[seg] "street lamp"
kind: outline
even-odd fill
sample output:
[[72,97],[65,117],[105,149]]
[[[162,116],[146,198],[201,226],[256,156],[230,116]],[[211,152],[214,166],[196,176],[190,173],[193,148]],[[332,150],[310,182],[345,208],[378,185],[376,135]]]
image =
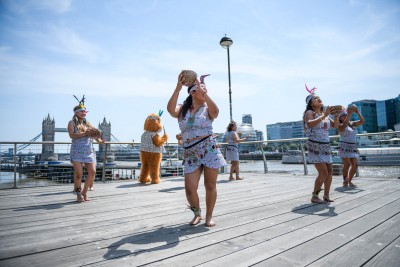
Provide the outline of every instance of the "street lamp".
[[233,43],[232,39],[231,39],[225,35],[222,39],[221,38],[220,44],[222,47],[227,49],[228,65],[228,70],[229,88],[229,96],[230,114],[230,121],[232,121],[232,107],[231,90],[231,86],[230,69],[230,59],[229,48],[232,44]]

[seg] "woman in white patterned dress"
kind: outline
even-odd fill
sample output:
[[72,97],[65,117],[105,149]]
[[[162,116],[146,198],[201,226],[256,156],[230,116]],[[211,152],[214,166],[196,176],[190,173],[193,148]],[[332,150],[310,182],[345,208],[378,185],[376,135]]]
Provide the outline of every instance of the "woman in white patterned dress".
[[343,186],[348,186],[355,187],[355,184],[352,183],[352,180],[355,174],[358,167],[358,151],[356,141],[356,137],[357,131],[355,127],[357,127],[363,124],[365,120],[356,107],[355,112],[359,116],[359,120],[355,121],[350,121],[351,116],[353,112],[353,109],[349,109],[347,113],[344,109],[339,116],[339,120],[340,124],[338,128],[338,132],[340,136],[339,145],[339,156],[341,157],[343,164],[342,172],[343,178]]
[[[84,105],[84,97],[78,105],[73,108],[74,114],[72,119],[68,124],[68,129],[69,135],[72,141],[70,152],[70,160],[74,168],[74,190],[77,195],[77,201],[80,202],[90,201],[87,195],[88,188],[93,185],[96,172],[96,156],[92,139],[89,135],[90,129],[94,127],[86,120],[87,111]],[[86,168],[88,173],[82,190],[81,186],[83,171],[83,164]],[[104,141],[100,138],[95,138],[97,142],[104,143]]]
[[204,171],[204,182],[206,193],[206,215],[205,226],[211,227],[216,225],[212,218],[213,211],[217,197],[216,183],[218,175],[219,168],[226,165],[226,163],[213,134],[212,122],[219,115],[219,108],[209,96],[205,84],[196,79],[196,83],[188,87],[188,96],[182,105],[177,105],[179,94],[185,81],[181,72],[176,87],[168,103],[167,109],[171,116],[178,119],[179,126],[181,131],[184,154],[185,192],[190,208],[194,213],[194,217],[190,224],[195,225],[202,221],[200,203],[197,190],[201,175]]
[[[244,178],[239,176],[239,156],[238,143],[242,142],[248,139],[250,137],[249,133],[245,138],[240,138],[237,132],[237,125],[235,121],[231,121],[228,126],[227,128],[227,132],[226,141],[228,144],[226,150],[226,160],[231,162],[231,164],[229,180],[243,180]],[[234,172],[235,172],[236,176],[236,178],[232,177]]]
[[[331,182],[332,184],[332,161],[329,133],[329,127],[337,128],[339,123],[338,119],[338,115],[335,116],[333,121],[329,116],[332,108],[328,107],[324,113],[323,108],[323,102],[319,97],[314,94],[315,87],[310,91],[310,95],[306,99],[307,106],[303,116],[304,125],[305,129],[305,133],[308,138],[306,145],[307,145],[309,162],[314,164],[315,168],[317,169],[318,175],[315,181],[311,201],[313,203],[334,202],[329,197]],[[324,186],[324,195],[322,201],[318,196],[323,184]]]

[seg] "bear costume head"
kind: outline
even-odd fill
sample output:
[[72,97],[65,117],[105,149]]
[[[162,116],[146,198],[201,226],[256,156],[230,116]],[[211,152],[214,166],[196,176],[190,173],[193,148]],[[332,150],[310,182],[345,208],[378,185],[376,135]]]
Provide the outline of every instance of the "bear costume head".
[[153,113],[153,114],[148,115],[148,116],[145,121],[144,126],[144,130],[154,132],[158,132],[162,130],[163,129],[163,125],[162,127],[160,116],[157,116],[159,115]]

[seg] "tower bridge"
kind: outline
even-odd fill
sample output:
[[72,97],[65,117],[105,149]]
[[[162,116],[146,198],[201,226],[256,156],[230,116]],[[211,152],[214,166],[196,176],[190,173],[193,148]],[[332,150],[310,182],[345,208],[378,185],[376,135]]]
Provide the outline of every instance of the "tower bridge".
[[[42,132],[35,137],[34,136],[35,142],[42,135],[42,141],[50,141],[55,142],[55,132],[68,132],[68,128],[61,128],[55,127],[55,120],[50,118],[49,113],[48,116],[42,120]],[[54,144],[42,144],[42,151],[41,160],[47,161],[48,160],[57,160],[59,156],[55,153]],[[103,121],[98,124],[98,129],[102,131],[102,139],[106,141],[111,141],[112,137],[118,140],[115,136],[111,134],[111,122],[107,122],[105,116]],[[103,155],[106,146],[101,144],[99,146],[99,151],[100,155]],[[22,145],[25,147],[18,147],[18,151],[30,145]],[[110,148],[108,146],[108,151]]]

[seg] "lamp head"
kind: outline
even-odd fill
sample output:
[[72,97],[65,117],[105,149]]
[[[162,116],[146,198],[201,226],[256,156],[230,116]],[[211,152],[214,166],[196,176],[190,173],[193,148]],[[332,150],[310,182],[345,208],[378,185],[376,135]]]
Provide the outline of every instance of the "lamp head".
[[233,44],[233,43],[232,39],[226,36],[225,36],[221,39],[220,44],[223,48],[227,48]]

